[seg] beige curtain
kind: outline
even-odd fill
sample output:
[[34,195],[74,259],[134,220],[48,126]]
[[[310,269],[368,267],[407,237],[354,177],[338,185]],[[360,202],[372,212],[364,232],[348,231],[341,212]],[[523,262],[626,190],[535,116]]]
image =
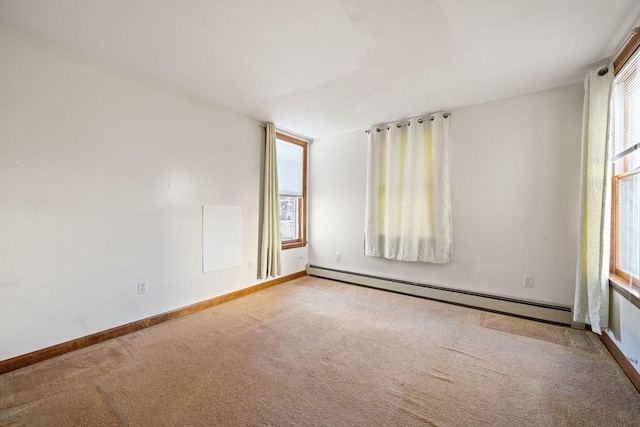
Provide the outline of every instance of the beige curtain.
[[452,259],[452,228],[450,194],[448,144],[448,115],[440,113],[424,119],[414,119],[399,125],[395,123],[381,128],[370,129],[368,144],[366,216],[365,221],[365,255],[403,261],[413,261],[442,264],[450,263]]
[[260,278],[275,277],[281,275],[281,240],[279,216],[279,198],[275,126],[271,123],[267,123],[266,128],[265,154],[264,159],[263,194],[262,228],[260,255]]
[[612,63],[605,74],[603,70],[593,70],[586,76],[584,84],[585,90],[583,113],[580,225],[577,262],[577,272],[573,320],[582,323],[590,324],[593,331],[599,334],[608,326],[608,311],[609,299],[608,295],[610,210],[609,145],[609,131],[610,101],[614,74]]

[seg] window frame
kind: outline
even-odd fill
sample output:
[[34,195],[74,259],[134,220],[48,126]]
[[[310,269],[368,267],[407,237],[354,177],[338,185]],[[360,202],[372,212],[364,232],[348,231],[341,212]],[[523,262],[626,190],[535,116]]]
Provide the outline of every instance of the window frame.
[[281,240],[281,246],[282,250],[297,248],[306,246],[307,242],[307,162],[308,156],[307,152],[308,148],[308,142],[276,130],[276,140],[279,139],[302,147],[303,156],[302,175],[302,191],[301,202],[297,203],[298,213],[298,224],[297,224],[299,232],[298,238],[290,240]]
[[[629,170],[629,158],[623,157],[624,166],[622,167],[622,171],[616,172],[615,162],[610,161],[611,177],[611,220],[610,275],[609,280],[611,286],[624,292],[629,300],[638,305],[640,290],[640,277],[633,276],[625,271],[618,268],[619,254],[619,241],[618,237],[619,221],[618,203],[619,195],[619,181],[624,178],[640,173],[640,170]],[[617,76],[627,63],[636,54],[640,54],[640,31],[636,30],[621,51],[614,61],[614,75]],[[613,106],[610,114],[613,115]]]
[[618,207],[619,183],[620,180],[636,174],[640,174],[640,170],[626,170],[616,175],[612,164],[612,191],[611,206],[612,210],[611,219],[611,246],[610,251],[611,255],[610,270],[611,274],[620,278],[625,282],[630,284],[631,288],[636,291],[640,290],[640,278],[633,275],[623,270],[618,268],[620,255],[619,248],[618,230],[619,226],[619,211]]

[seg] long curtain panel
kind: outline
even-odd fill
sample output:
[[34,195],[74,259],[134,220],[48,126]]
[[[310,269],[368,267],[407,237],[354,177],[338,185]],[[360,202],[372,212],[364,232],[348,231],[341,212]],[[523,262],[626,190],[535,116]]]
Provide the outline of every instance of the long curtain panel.
[[613,65],[609,65],[607,72],[596,70],[589,72],[584,81],[585,94],[583,110],[582,160],[579,234],[575,296],[573,315],[573,321],[590,324],[593,331],[599,334],[608,326],[609,299],[608,294],[609,256],[610,189],[609,164],[609,131],[610,103],[613,80]]
[[267,123],[266,128],[263,183],[263,197],[261,246],[260,249],[260,278],[275,277],[281,275],[281,245],[278,177],[276,143],[276,131],[275,126],[271,123]]
[[365,226],[365,255],[396,260],[443,264],[450,263],[452,259],[452,229],[449,172],[448,127],[448,115],[440,113],[423,119],[413,119],[407,122],[371,129],[368,138],[366,211]]

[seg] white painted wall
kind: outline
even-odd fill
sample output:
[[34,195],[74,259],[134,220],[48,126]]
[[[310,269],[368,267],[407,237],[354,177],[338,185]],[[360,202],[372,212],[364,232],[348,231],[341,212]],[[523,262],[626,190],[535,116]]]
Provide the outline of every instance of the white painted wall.
[[[1,26],[0,41],[0,230],[2,235],[0,253],[0,359],[5,359],[257,284],[259,180],[262,129],[257,122],[201,102],[27,38]],[[241,205],[243,266],[202,274],[202,209],[202,205]],[[307,248],[284,251],[283,269],[286,274],[305,269]],[[137,295],[138,280],[148,281],[147,295]]]
[[[572,306],[575,285],[583,89],[581,83],[559,88],[455,110],[450,119],[451,182],[454,238],[454,262],[450,265],[434,265],[393,261],[363,256],[366,144],[366,134],[361,131],[316,140],[311,147],[310,188],[310,263],[314,265],[480,292]],[[534,288],[522,288],[522,275],[535,275]],[[342,253],[342,261],[336,261],[336,252]]]
[[[258,123],[27,38],[0,26],[0,329],[0,356],[2,360],[256,284],[258,238],[259,169],[262,131]],[[404,263],[363,257],[362,246],[366,148],[364,131],[319,140],[310,147],[310,255],[305,247],[283,252],[283,274],[303,270],[309,254],[316,265],[477,291],[572,305],[577,222],[582,87],[574,85],[457,110],[451,118],[452,193],[454,222],[454,264],[445,266]],[[242,206],[243,266],[202,274],[201,206],[205,204]],[[629,310],[624,301],[613,300],[614,312],[620,314],[611,337],[623,347],[638,325],[637,310]],[[535,288],[521,287],[521,274],[535,274]],[[149,293],[139,296],[136,285],[138,280],[147,280]],[[342,262],[335,262],[335,252],[342,253]]]
[[610,289],[610,301],[609,326],[606,331],[608,335],[624,355],[633,367],[640,373],[640,309],[613,289]]

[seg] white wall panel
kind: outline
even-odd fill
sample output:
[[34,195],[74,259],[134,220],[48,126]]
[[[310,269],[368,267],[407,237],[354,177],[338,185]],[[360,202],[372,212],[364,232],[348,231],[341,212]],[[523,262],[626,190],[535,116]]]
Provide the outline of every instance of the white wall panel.
[[610,312],[610,322],[609,327],[606,332],[634,368],[640,373],[640,309],[615,291],[611,289]]

